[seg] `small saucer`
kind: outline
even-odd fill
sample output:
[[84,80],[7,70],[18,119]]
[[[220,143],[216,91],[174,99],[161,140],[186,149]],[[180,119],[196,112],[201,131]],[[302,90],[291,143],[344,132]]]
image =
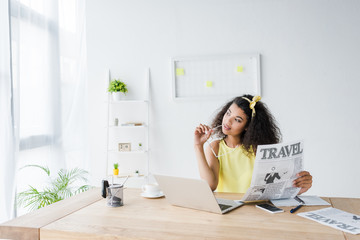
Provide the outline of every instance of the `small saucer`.
[[163,192],[161,191],[156,195],[150,195],[144,192],[141,193],[141,196],[147,198],[160,198],[164,196]]

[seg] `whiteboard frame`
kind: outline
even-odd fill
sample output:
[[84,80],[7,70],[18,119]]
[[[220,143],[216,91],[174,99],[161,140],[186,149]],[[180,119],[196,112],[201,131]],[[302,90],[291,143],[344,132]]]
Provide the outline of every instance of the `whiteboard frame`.
[[[230,97],[225,95],[216,96],[208,95],[210,96],[188,97],[181,97],[177,96],[176,81],[176,68],[175,63],[181,61],[188,61],[211,60],[217,60],[226,59],[230,57],[236,57],[255,58],[256,62],[256,72],[257,74],[255,80],[256,88],[254,94],[261,96],[261,64],[260,59],[261,61],[261,55],[258,53],[247,53],[243,54],[232,54],[220,55],[198,56],[194,56],[172,57],[171,59],[171,63],[172,85],[172,97],[173,101],[177,101],[200,100],[206,100],[227,99]],[[240,95],[245,93],[239,93]]]

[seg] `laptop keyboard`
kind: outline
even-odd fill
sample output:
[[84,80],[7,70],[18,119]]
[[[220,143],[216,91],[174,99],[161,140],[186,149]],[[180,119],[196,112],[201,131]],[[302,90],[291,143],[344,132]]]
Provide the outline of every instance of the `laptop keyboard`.
[[233,206],[230,205],[220,204],[219,204],[221,210],[223,211]]

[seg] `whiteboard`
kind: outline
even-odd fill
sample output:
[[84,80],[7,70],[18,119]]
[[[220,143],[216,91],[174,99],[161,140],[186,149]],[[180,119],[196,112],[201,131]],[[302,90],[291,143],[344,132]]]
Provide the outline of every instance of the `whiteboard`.
[[260,76],[260,54],[237,54],[233,55],[226,55],[195,57],[175,57],[171,59],[172,77],[172,94],[174,100],[185,100],[208,99],[224,98],[226,99],[244,94],[261,95]]

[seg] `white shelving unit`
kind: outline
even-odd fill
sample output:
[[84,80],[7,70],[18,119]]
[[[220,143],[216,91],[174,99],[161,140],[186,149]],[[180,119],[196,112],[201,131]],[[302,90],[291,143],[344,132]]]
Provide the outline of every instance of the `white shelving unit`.
[[[149,173],[149,156],[150,152],[149,147],[149,114],[150,102],[149,100],[150,82],[149,69],[147,72],[144,99],[134,100],[128,100],[125,96],[124,100],[118,101],[114,101],[110,92],[108,95],[107,128],[107,148],[106,157],[107,161],[106,174],[111,181],[115,183],[122,183],[128,175],[129,177],[126,183],[126,186],[131,187],[140,187],[147,181]],[[119,163],[119,176],[113,176],[113,163]],[[120,151],[119,144],[128,144],[130,147],[129,151]],[[142,124],[138,126],[122,126],[130,123]],[[118,125],[115,125],[115,119],[118,119]],[[109,73],[109,81],[111,80],[110,71]],[[137,170],[139,174],[135,174]],[[141,148],[138,144],[141,143]]]

